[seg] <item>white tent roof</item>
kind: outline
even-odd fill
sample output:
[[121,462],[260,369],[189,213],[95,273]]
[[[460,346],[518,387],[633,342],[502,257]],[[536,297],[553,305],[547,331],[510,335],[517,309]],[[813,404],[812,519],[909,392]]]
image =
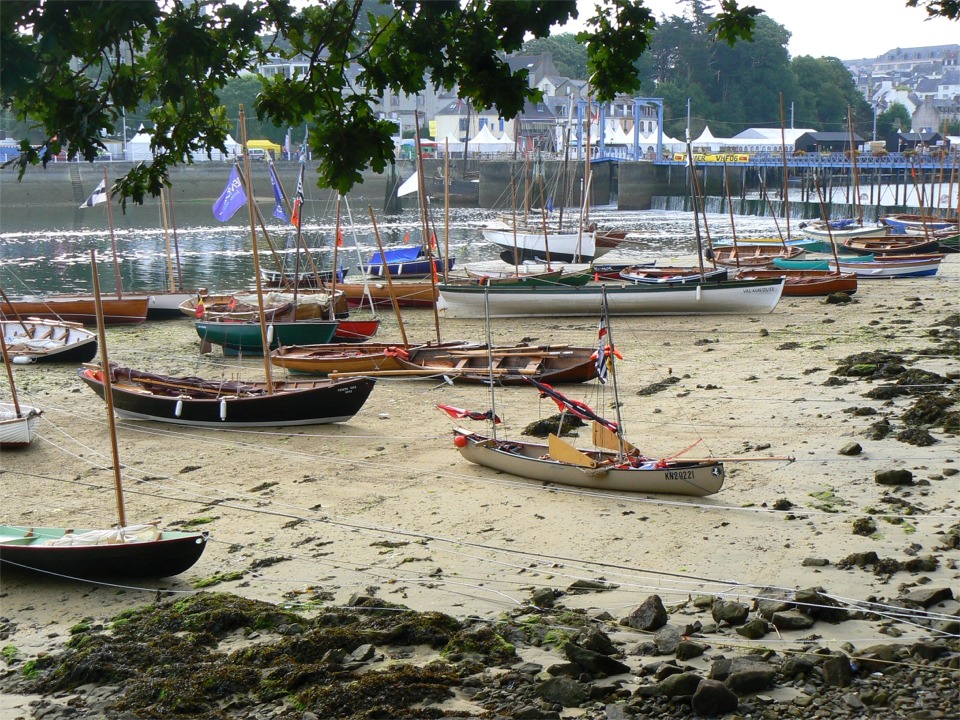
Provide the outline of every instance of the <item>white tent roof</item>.
[[692,145],[712,145],[718,143],[718,139],[710,132],[709,126],[705,126],[704,130],[698,138],[692,141]]
[[463,151],[463,142],[451,135],[442,138],[438,138],[436,141],[438,150],[448,147],[450,151]]
[[478,152],[505,152],[511,150],[515,144],[513,142],[506,134],[503,139],[498,139],[493,135],[488,126],[485,125],[469,143],[469,148]]

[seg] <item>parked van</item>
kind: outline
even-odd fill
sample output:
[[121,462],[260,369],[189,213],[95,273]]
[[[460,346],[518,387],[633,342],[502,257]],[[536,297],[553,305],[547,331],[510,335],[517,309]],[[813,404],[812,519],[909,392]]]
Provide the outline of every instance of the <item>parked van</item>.
[[262,148],[248,148],[248,154],[251,161],[265,161],[267,157],[267,151]]

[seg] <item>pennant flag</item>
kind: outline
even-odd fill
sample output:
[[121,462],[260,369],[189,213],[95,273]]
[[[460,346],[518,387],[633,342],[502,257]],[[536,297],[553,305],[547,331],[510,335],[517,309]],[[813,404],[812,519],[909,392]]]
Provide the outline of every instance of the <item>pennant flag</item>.
[[300,226],[301,222],[300,210],[304,200],[303,189],[303,168],[301,165],[301,171],[298,177],[298,181],[295,198],[294,199],[291,221],[292,224],[298,227]]
[[606,384],[608,372],[608,355],[606,345],[607,330],[601,318],[599,328],[598,348],[596,354],[596,361],[597,379],[602,384]]
[[92,194],[84,203],[79,206],[79,209],[89,208],[102,203],[107,202],[107,195],[105,187],[105,180],[101,180]]
[[225,222],[231,219],[237,210],[246,204],[246,195],[242,186],[236,167],[234,167],[227,184],[222,194],[214,204],[212,209],[215,218],[221,222]]
[[536,381],[528,376],[524,376],[525,380],[541,391],[541,397],[548,397],[556,403],[561,412],[569,412],[575,416],[585,420],[592,420],[615,433],[619,431],[617,423],[606,419],[598,415],[588,406],[584,403],[568,398],[548,384]]
[[274,165],[270,162],[270,177],[275,199],[275,206],[272,214],[273,216],[286,222],[287,218],[283,205],[283,196],[280,185],[279,180],[276,175],[276,171]]
[[445,412],[451,417],[457,419],[461,419],[466,418],[474,420],[492,420],[496,424],[501,424],[501,419],[494,415],[492,410],[483,413],[474,411],[471,411],[443,404],[439,404],[435,407]]

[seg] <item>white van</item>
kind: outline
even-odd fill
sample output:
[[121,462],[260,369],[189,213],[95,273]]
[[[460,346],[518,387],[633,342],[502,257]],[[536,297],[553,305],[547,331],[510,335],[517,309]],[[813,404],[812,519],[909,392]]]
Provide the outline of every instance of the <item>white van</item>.
[[248,148],[248,155],[251,161],[265,161],[267,157],[267,151],[262,148]]

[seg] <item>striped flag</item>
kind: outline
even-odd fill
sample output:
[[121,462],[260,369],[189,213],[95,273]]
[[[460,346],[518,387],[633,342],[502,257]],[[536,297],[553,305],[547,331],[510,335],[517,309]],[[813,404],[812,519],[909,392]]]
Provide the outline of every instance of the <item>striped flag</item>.
[[599,328],[598,346],[596,354],[596,361],[597,379],[602,384],[606,384],[608,372],[608,352],[606,347],[607,329],[601,318]]
[[84,203],[79,206],[79,209],[89,208],[102,203],[107,202],[107,196],[104,179],[100,181],[93,193]]

